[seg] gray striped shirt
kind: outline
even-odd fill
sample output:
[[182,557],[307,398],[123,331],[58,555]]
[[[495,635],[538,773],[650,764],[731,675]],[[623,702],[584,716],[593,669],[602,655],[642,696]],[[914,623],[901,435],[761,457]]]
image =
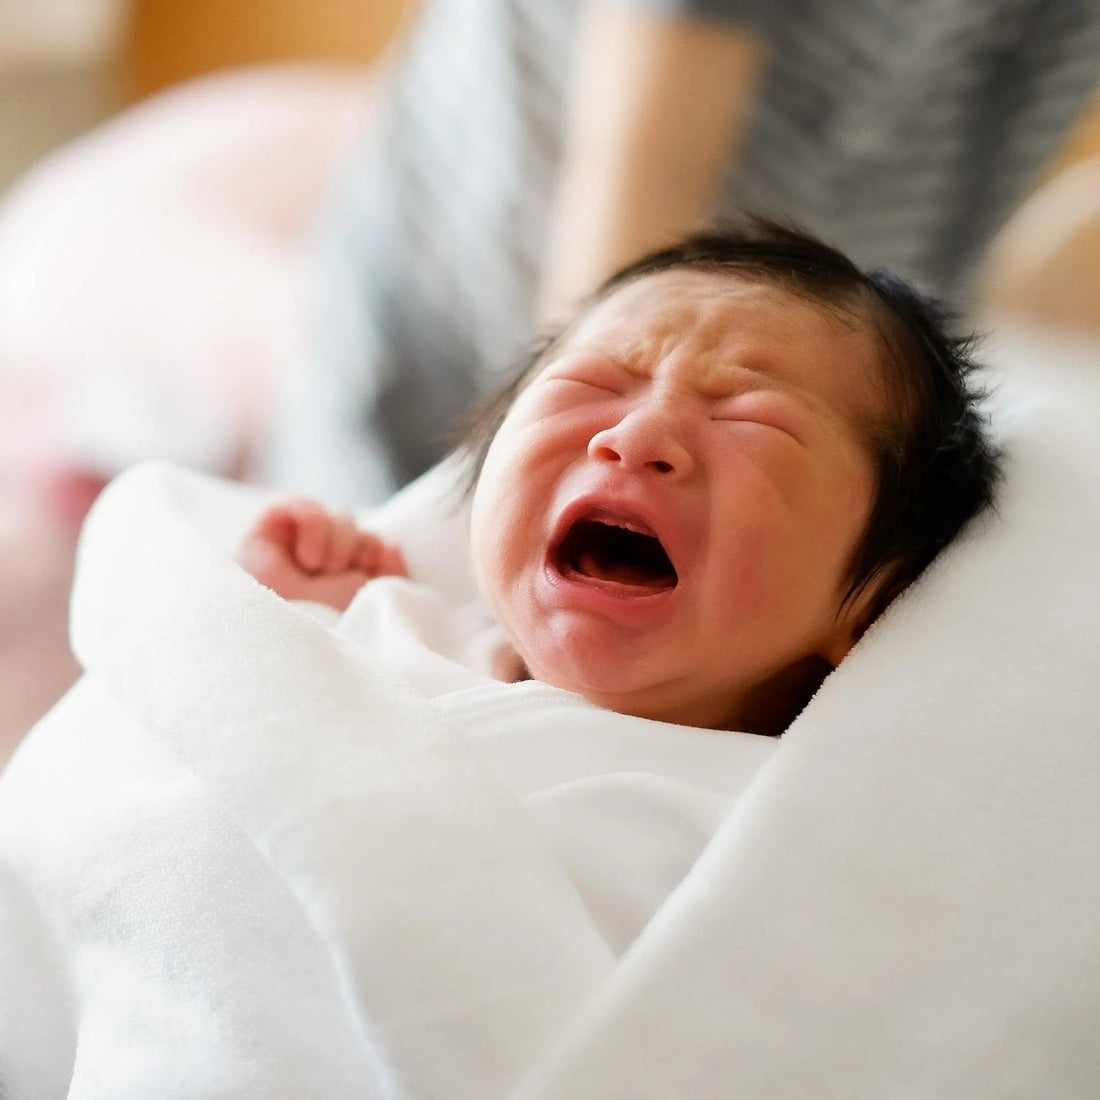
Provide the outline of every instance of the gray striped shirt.
[[[376,473],[379,460],[399,484],[439,458],[455,418],[529,340],[550,201],[561,148],[561,109],[578,4],[575,0],[437,0],[428,5],[395,73],[380,125],[360,143],[333,198],[317,251],[321,308],[315,317],[316,374],[297,396],[277,452],[275,477],[300,489],[351,502],[385,490]],[[886,265],[938,294],[964,294],[980,255],[1100,80],[1100,0],[759,0],[632,0],[638,8],[753,27],[768,37],[771,57],[739,161],[731,163],[719,213],[739,207],[796,221],[869,266]]]

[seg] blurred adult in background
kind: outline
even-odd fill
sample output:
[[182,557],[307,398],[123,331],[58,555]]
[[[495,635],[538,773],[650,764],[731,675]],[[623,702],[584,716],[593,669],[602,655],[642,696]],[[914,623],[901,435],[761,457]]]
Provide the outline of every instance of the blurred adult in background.
[[440,457],[455,419],[541,324],[555,321],[615,267],[707,220],[740,207],[799,222],[869,265],[886,264],[941,295],[965,296],[983,251],[1100,80],[1100,5],[1094,0],[859,0],[581,0],[437,0],[428,4],[385,78],[381,108],[362,132],[329,205],[318,247],[313,328],[315,367],[284,400],[269,468],[274,481],[332,499],[358,504],[410,479]]

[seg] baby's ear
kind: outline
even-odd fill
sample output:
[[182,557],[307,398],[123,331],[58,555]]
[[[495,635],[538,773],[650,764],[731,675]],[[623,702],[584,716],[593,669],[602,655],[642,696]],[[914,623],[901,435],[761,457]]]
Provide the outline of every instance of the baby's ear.
[[823,657],[835,668],[865,633],[869,623],[863,623],[841,629],[838,623],[838,629],[823,648]]
[[821,650],[821,655],[835,668],[866,632],[876,617],[875,610],[881,587],[881,583],[872,583],[843,605],[830,634]]

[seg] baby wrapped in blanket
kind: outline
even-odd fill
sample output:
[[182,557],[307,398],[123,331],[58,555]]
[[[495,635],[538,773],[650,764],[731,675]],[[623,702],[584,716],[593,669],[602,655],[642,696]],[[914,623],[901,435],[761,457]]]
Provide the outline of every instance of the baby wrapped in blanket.
[[[921,983],[931,948],[873,875],[873,840],[846,831],[834,803],[785,885],[808,891],[816,859],[834,892],[770,907],[779,883],[760,877],[793,850],[782,816],[814,819],[797,782],[777,804],[768,782],[791,782],[813,741],[796,741],[786,767],[770,735],[782,731],[887,604],[989,500],[997,468],[967,385],[965,346],[944,336],[934,309],[886,275],[867,276],[810,239],[767,227],[740,236],[704,237],[643,261],[615,278],[578,320],[539,351],[479,422],[470,545],[477,582],[493,617],[399,575],[407,571],[394,545],[304,503],[276,504],[251,525],[241,563],[281,595],[347,608],[334,634],[203,553],[170,523],[167,537],[139,548],[108,600],[78,594],[73,625],[90,676],[38,731],[6,780],[0,822],[9,927],[20,950],[0,957],[20,1014],[0,1015],[0,1067],[11,1096],[887,1096],[886,1082],[913,1080],[912,1095],[971,1095],[933,1083],[967,1064],[967,1049],[931,1073],[921,1056],[929,1028],[873,1058],[862,1051],[852,1022],[894,1034],[899,1022],[871,992],[919,1022],[936,1002]],[[845,962],[829,959],[835,922],[851,928],[860,873],[866,924]],[[185,595],[144,606],[143,567],[178,577]],[[840,792],[844,730],[813,783]],[[887,980],[879,956],[912,960]],[[85,549],[85,571],[96,561],[95,529]],[[166,486],[188,510],[188,484]]]
[[[751,234],[701,237],[648,258],[613,277],[576,321],[544,344],[473,428],[472,556],[478,587],[509,642],[510,654],[497,653],[499,679],[531,678],[566,689],[614,712],[682,725],[770,734],[781,733],[876,616],[992,497],[997,463],[966,381],[971,368],[965,342],[950,339],[935,306],[889,275],[865,276],[835,251],[792,231],[761,223]],[[342,611],[367,578],[404,572],[399,549],[357,531],[349,516],[331,516],[310,502],[295,502],[267,512],[240,552],[241,564],[282,595],[317,599]]]

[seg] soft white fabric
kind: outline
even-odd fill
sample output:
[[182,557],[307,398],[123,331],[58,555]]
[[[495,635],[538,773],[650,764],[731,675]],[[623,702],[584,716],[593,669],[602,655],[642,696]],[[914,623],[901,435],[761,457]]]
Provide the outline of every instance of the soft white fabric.
[[[0,1073],[14,1097],[371,1097],[591,1100],[683,1097],[844,1098],[1090,1097],[1100,1076],[1100,702],[1096,690],[1100,644],[1100,442],[1065,406],[1035,400],[1003,417],[1011,458],[1000,511],[972,527],[858,645],[780,742],[687,730],[613,716],[543,684],[501,685],[422,649],[437,617],[423,588],[387,581],[362,594],[335,633],[252,582],[225,555],[256,507],[256,498],[154,467],[131,475],[109,491],[83,542],[73,636],[89,675],[31,735],[0,784]],[[438,475],[380,521],[446,582],[461,580],[461,549],[428,536]],[[701,844],[722,801],[730,806],[699,859],[665,899],[683,867],[653,873],[664,853]],[[624,952],[635,919],[657,911]]]
[[[4,1056],[14,1095],[37,1095],[40,1063],[69,1065],[76,1095],[389,1096],[391,1077],[416,1095],[501,1096],[689,870],[728,808],[776,747],[775,740],[639,722],[538,683],[504,685],[453,660],[493,644],[476,604],[455,605],[422,584],[391,578],[366,586],[335,632],[251,581],[227,556],[263,497],[165,467],[144,467],[117,482],[97,508],[82,541],[73,641],[90,675],[40,727],[5,779],[0,846],[13,871],[8,989],[19,991],[45,970],[66,996],[30,1015],[20,996]],[[15,1036],[43,1027],[55,1046],[36,1063]],[[62,957],[28,967],[25,946],[55,937]],[[397,535],[422,486],[375,524]],[[443,553],[409,531],[403,536],[411,563]]]

